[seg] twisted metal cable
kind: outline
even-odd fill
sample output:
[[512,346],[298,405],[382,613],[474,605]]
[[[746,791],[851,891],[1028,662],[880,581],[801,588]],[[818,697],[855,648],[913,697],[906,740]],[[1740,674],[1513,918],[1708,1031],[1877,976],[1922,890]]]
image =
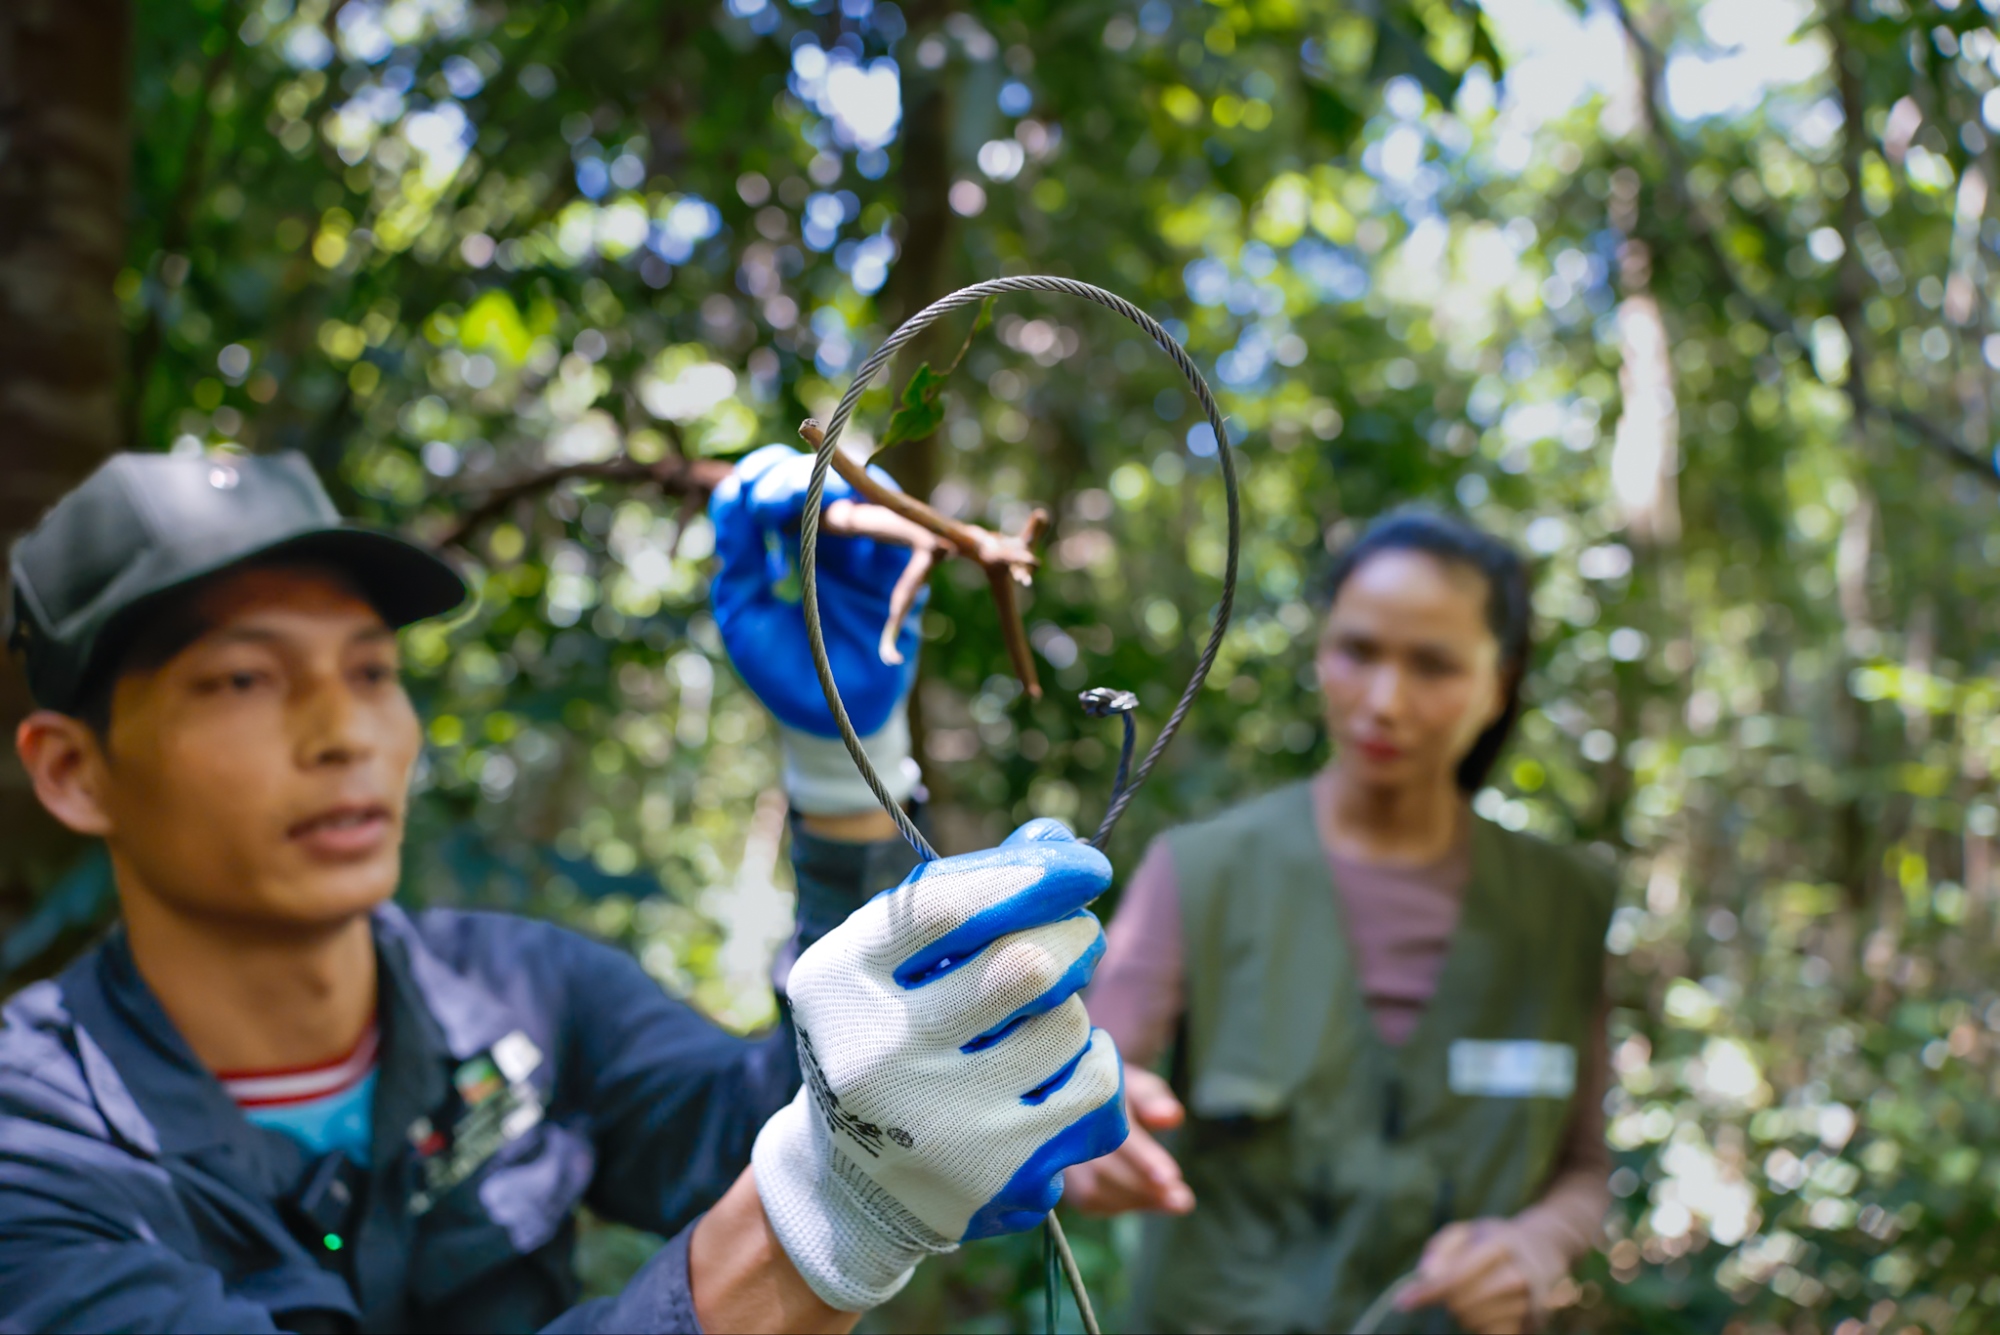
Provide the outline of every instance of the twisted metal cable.
[[[1135,736],[1130,702],[1119,707],[1124,733],[1118,778],[1104,817],[1090,843],[1102,852],[1115,825],[1185,719],[1214,664],[1231,618],[1238,572],[1240,537],[1238,484],[1226,425],[1209,386],[1185,349],[1154,318],[1125,299],[1090,284],[1060,277],[1033,275],[993,279],[949,294],[905,321],[862,363],[835,411],[819,445],[802,516],[800,566],[804,612],[816,674],[843,741],[864,781],[909,843],[926,862],[940,856],[885,787],[842,703],[825,644],[816,584],[817,547],[826,479],[841,435],[865,389],[899,349],[943,315],[1003,293],[1045,290],[1077,296],[1116,312],[1141,327],[1174,362],[1194,392],[1214,432],[1225,489],[1227,542],[1223,587],[1206,644],[1176,706],[1136,770],[1127,774]],[[1067,1278],[1087,1334],[1097,1335],[1098,1327],[1081,1271],[1053,1210],[1044,1221],[1051,1255]],[[1054,1333],[1055,1293],[1051,1275],[1047,1327]]]
[[1122,297],[1091,284],[1055,276],[1027,275],[988,280],[947,295],[906,320],[862,363],[828,424],[816,455],[802,519],[800,568],[803,606],[816,673],[839,731],[863,779],[909,843],[925,861],[940,856],[886,788],[870,760],[840,698],[825,645],[816,587],[816,552],[826,478],[840,438],[863,392],[897,351],[942,316],[999,294],[1045,290],[1079,297],[1116,312],[1143,329],[1174,362],[1194,392],[1215,435],[1225,492],[1227,540],[1223,587],[1206,644],[1176,706],[1127,783],[1114,794],[1091,845],[1104,849],[1112,829],[1182,724],[1215,662],[1230,620],[1238,577],[1240,526],[1238,483],[1226,424],[1209,385],[1186,350],[1157,320]]

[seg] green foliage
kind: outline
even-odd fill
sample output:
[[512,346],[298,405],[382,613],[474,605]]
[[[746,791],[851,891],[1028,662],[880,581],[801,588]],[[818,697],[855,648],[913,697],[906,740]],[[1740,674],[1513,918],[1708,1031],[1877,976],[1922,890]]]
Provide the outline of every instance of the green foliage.
[[[1621,854],[1629,891],[1611,932],[1617,1216],[1565,1319],[1586,1330],[1983,1329],[1994,1321],[2000,1180],[1996,725],[1992,441],[1995,43],[1986,9],[1898,0],[1812,11],[1789,44],[1728,24],[1771,3],[1653,0],[1634,20],[1686,89],[1746,41],[1750,94],[1710,109],[1650,108],[1606,9],[1584,21],[1430,0],[1350,7],[1308,0],[867,5],[271,0],[259,4],[141,5],[132,259],[118,286],[132,340],[132,440],[148,448],[304,448],[359,514],[435,537],[455,536],[480,602],[459,622],[412,632],[406,657],[430,730],[407,894],[548,913],[628,944],[662,981],[742,1027],[770,1016],[762,967],[790,914],[769,725],[729,672],[704,605],[712,535],[698,503],[587,474],[598,463],[737,454],[830,411],[854,366],[908,313],[960,284],[1032,270],[1098,281],[1168,319],[1215,379],[1245,470],[1244,590],[1209,691],[1111,850],[1124,867],[1168,824],[1308,770],[1325,756],[1312,690],[1312,571],[1367,516],[1411,499],[1460,508],[1536,553],[1539,649],[1519,739],[1479,809],[1506,823]],[[947,566],[925,617],[921,733],[941,844],[968,849],[1033,813],[1092,823],[1110,785],[1117,736],[1070,703],[1089,684],[1135,689],[1156,728],[1193,663],[1222,567],[1220,484],[1189,396],[1157,349],[1102,311],[1021,297],[967,343],[947,391],[941,345],[914,348],[903,394],[869,393],[854,435],[885,416],[897,476],[950,510],[1011,530],[1033,502],[1059,516],[1026,616],[1053,688],[1039,705],[1017,698],[978,571]],[[973,1246],[870,1320],[876,1329],[1026,1329],[1039,1320],[1034,1239]],[[901,130],[836,121],[825,54],[847,42],[846,81],[896,59]],[[1115,1307],[1130,1227],[1074,1227],[1102,1303]],[[644,1245],[601,1225],[585,1231],[591,1283],[612,1286]],[[502,486],[559,468],[569,474],[461,527]]]
[[977,334],[990,324],[996,298],[990,297],[981,302],[977,316],[955,358],[942,372],[934,371],[928,362],[920,362],[911,374],[881,442],[881,448],[885,449],[907,441],[923,440],[934,434],[944,421],[946,411],[942,396],[951,376],[962,362]]
[[949,372],[935,372],[926,361],[917,365],[906,385],[881,443],[886,448],[908,441],[928,438],[942,425],[945,415],[942,394],[949,381]]

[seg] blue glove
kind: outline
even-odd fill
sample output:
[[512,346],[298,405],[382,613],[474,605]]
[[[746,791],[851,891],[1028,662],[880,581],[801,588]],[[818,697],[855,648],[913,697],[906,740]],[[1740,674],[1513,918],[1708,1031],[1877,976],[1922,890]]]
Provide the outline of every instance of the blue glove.
[[1061,1197],[1063,1169],[1112,1152],[1127,1137],[1120,1058],[1108,1033],[1091,1027],[1080,993],[1105,949],[1100,924],[1084,907],[1109,885],[1110,864],[1053,820],[1025,824],[997,848],[925,863],[895,888],[872,899],[798,958],[789,991],[806,1085],[793,1103],[766,1122],[752,1150],[756,1182],[768,1219],[800,1273],[823,1299],[840,1310],[863,1311],[894,1295],[920,1260],[966,1241],[1026,1229],[1038,1223]]
[[[712,494],[708,512],[715,528],[720,567],[710,588],[713,610],[727,652],[747,685],[785,726],[817,738],[837,739],[839,734],[813,668],[802,608],[798,568],[800,523],[814,458],[779,443],[751,452]],[[841,698],[858,734],[866,738],[881,731],[899,711],[914,679],[919,638],[917,626],[926,595],[920,595],[897,640],[905,661],[900,666],[882,663],[878,649],[893,587],[912,556],[908,549],[866,538],[825,535],[818,546],[818,593],[827,649]],[[824,500],[857,499],[851,486],[829,471]],[[897,485],[881,469],[871,468],[869,474],[890,487]]]

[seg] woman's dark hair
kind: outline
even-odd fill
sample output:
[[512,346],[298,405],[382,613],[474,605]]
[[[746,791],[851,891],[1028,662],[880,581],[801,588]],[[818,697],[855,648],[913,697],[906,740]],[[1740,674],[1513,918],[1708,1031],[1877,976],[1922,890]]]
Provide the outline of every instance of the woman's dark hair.
[[1348,578],[1372,557],[1390,551],[1417,551],[1480,574],[1487,584],[1487,622],[1499,645],[1506,703],[1500,715],[1483,731],[1456,768],[1457,787],[1470,795],[1482,786],[1509,739],[1520,712],[1522,683],[1531,648],[1530,576],[1526,563],[1509,544],[1461,520],[1427,509],[1411,507],[1396,510],[1372,522],[1360,537],[1338,553],[1324,577],[1321,593],[1323,606],[1330,607]]

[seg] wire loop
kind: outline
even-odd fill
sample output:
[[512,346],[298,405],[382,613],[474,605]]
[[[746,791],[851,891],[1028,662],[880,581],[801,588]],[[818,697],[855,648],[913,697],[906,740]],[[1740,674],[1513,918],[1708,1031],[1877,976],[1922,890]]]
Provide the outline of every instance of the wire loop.
[[[1225,489],[1227,545],[1223,587],[1206,644],[1171,715],[1135,771],[1129,768],[1136,736],[1132,711],[1139,701],[1131,693],[1100,688],[1083,694],[1082,705],[1093,718],[1118,713],[1123,727],[1123,745],[1116,783],[1104,816],[1091,843],[1102,851],[1115,825],[1181,725],[1214,665],[1232,613],[1238,573],[1240,536],[1238,484],[1226,424],[1211,389],[1185,349],[1158,321],[1125,299],[1087,283],[1052,276],[1032,275],[993,279],[952,293],[905,320],[859,368],[831,419],[817,448],[802,519],[800,567],[803,605],[815,670],[838,730],[863,779],[911,846],[927,861],[939,856],[901,805],[891,796],[868,756],[840,697],[826,648],[817,594],[816,559],[825,483],[841,435],[867,386],[899,349],[943,315],[1003,293],[1045,291],[1077,296],[1116,312],[1141,327],[1176,364],[1195,393],[1213,431]],[[1097,1335],[1097,1324],[1083,1278],[1053,1210],[1045,1220],[1050,1262],[1066,1273],[1088,1335]],[[1047,1305],[1048,1330],[1055,1331],[1055,1293],[1051,1275]]]
[[995,279],[963,288],[931,304],[904,322],[860,366],[830,420],[816,454],[802,519],[800,567],[803,605],[815,670],[838,730],[863,779],[911,846],[927,861],[939,856],[898,802],[893,799],[870,760],[840,698],[825,645],[816,584],[816,553],[826,478],[840,438],[864,391],[898,350],[944,315],[1000,294],[1043,291],[1077,296],[1116,312],[1143,329],[1181,370],[1214,432],[1225,492],[1227,545],[1223,585],[1207,642],[1171,715],[1129,779],[1114,793],[1093,843],[1102,849],[1109,833],[1182,724],[1215,662],[1232,612],[1238,574],[1240,531],[1238,484],[1226,423],[1209,385],[1183,346],[1153,317],[1122,297],[1091,284],[1055,276],[1025,275]]

